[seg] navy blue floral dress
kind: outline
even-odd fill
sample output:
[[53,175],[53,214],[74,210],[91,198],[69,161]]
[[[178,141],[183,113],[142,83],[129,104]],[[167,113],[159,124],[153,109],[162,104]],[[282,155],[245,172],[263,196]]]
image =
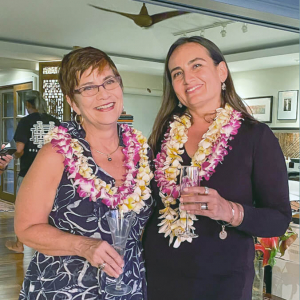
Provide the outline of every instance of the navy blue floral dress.
[[[144,261],[142,255],[141,235],[145,225],[152,211],[152,197],[150,197],[141,211],[136,217],[133,223],[126,246],[126,251],[124,259],[125,263],[122,281],[132,287],[132,293],[118,298],[105,293],[105,286],[116,281],[91,265],[85,258],[77,256],[49,256],[36,251],[27,270],[20,294],[19,299],[47,299],[51,300],[66,299],[90,299],[143,300],[147,299]],[[107,221],[104,215],[109,208],[98,199],[95,203],[79,196],[68,177],[68,173],[64,171],[57,191],[52,210],[49,216],[49,224],[63,231],[78,235],[105,240],[112,244],[112,241]],[[66,127],[71,136],[79,141],[84,150],[84,155],[89,158],[89,163],[95,174],[104,181],[114,184],[114,179],[97,165],[92,157],[88,142],[84,139],[85,133],[83,129],[74,122],[66,122],[61,125]],[[120,133],[120,145],[123,145],[122,137]]]

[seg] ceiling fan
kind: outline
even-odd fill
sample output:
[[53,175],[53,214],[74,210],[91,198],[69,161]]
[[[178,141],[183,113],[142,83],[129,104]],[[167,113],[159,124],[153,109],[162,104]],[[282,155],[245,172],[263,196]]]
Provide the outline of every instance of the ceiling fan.
[[176,16],[185,14],[190,12],[180,11],[172,11],[161,13],[155,14],[151,16],[150,16],[146,7],[145,3],[143,3],[143,5],[141,9],[139,14],[132,14],[120,12],[102,8],[94,5],[89,4],[89,6],[105,11],[114,13],[119,14],[128,18],[129,18],[134,21],[135,24],[139,26],[144,28],[148,28],[157,23]]

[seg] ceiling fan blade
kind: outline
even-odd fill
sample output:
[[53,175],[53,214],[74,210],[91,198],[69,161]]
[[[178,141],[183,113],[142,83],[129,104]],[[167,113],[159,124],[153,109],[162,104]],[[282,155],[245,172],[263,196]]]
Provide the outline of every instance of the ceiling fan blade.
[[146,6],[144,2],[143,5],[140,11],[139,15],[144,15],[149,16],[149,14]]
[[111,10],[102,8],[100,7],[89,4],[88,5],[97,9],[109,12],[115,13],[126,17],[132,19],[130,20],[135,20],[136,16],[137,16],[139,15],[125,13]]
[[151,16],[153,23],[152,21],[152,25],[154,24],[170,18],[181,15],[189,13],[190,12],[182,11],[171,11],[169,12],[161,13]]

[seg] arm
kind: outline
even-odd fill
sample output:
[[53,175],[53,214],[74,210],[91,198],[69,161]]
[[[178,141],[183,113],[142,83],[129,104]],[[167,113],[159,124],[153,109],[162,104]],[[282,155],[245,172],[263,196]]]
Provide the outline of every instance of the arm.
[[16,146],[17,150],[14,154],[14,158],[17,159],[21,157],[24,153],[25,144],[21,142],[16,142]]
[[[182,196],[180,200],[183,204],[182,209],[187,209],[189,213],[206,216],[215,220],[222,220],[230,223],[238,229],[252,236],[265,237],[277,237],[283,235],[288,227],[291,220],[291,208],[289,200],[287,171],[283,155],[277,139],[267,125],[263,124],[259,124],[254,126],[252,133],[252,138],[254,142],[252,158],[252,172],[251,176],[252,190],[252,198],[255,203],[255,207],[252,205],[240,205],[244,216],[240,216],[238,205],[234,202],[230,202],[220,196],[216,190],[210,188],[208,195],[205,195],[205,187],[194,187],[188,189],[188,193],[195,193],[197,196]],[[201,210],[200,203],[207,203],[209,210]],[[194,202],[196,204],[187,204],[186,202],[190,203]]]
[[244,219],[242,223],[238,228],[253,236],[266,237],[273,237],[283,235],[288,227],[291,220],[291,208],[289,200],[288,177],[284,158],[279,144],[277,139],[268,127],[265,124],[258,136],[254,150],[252,174],[252,182],[253,198],[255,202],[255,208],[252,206],[243,205],[244,209]]
[[21,157],[24,153],[25,144],[29,141],[30,135],[31,134],[30,127],[28,123],[23,117],[18,123],[16,131],[14,135],[14,139],[16,142],[17,151],[14,154],[14,158],[17,159]]
[[93,266],[97,266],[105,262],[108,264],[103,270],[112,276],[118,277],[121,271],[122,259],[112,247],[105,241],[72,234],[62,231],[48,224],[48,217],[52,208],[57,189],[60,182],[64,167],[63,162],[63,156],[55,151],[50,143],[40,150],[31,167],[24,179],[16,200],[15,229],[16,234],[21,242],[47,255],[59,256],[64,255],[76,255],[86,258]]

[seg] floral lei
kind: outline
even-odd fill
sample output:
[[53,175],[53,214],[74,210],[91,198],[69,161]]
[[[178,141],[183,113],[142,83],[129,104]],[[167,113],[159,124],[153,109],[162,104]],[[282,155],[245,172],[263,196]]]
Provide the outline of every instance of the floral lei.
[[[176,183],[176,179],[180,172],[181,162],[183,161],[180,155],[184,153],[183,146],[188,141],[187,132],[191,125],[190,116],[185,113],[182,117],[174,116],[174,121],[171,123],[162,143],[161,152],[157,154],[155,161],[155,167],[156,171],[154,173],[155,179],[160,190],[160,196],[165,207],[158,212],[162,215],[158,218],[163,220],[157,225],[160,226],[159,233],[163,233],[165,237],[169,237],[169,246],[173,241],[174,237],[177,237],[173,247],[178,248],[181,242],[185,241],[192,242],[192,238],[185,238],[178,235],[184,231],[186,220],[186,211],[181,210],[180,207],[172,208],[171,205],[175,205],[180,194],[180,187]],[[242,114],[231,107],[227,103],[224,108],[220,108],[216,110],[216,117],[199,143],[198,148],[192,159],[191,165],[200,167],[200,181],[204,178],[208,180],[215,171],[215,167],[224,160],[224,156],[228,154],[227,146],[231,151],[232,147],[228,145],[228,141],[233,139],[233,135],[236,135],[241,125]],[[188,214],[188,225],[190,230],[195,230],[193,223],[197,220],[196,215]]]
[[73,139],[69,133],[67,128],[60,126],[55,128],[46,135],[45,140],[46,143],[51,142],[52,146],[58,148],[57,152],[63,154],[65,158],[64,163],[66,170],[69,174],[68,178],[72,180],[74,187],[77,187],[77,191],[82,198],[89,197],[90,201],[96,202],[98,198],[101,198],[103,203],[112,208],[118,207],[119,210],[125,212],[132,210],[138,214],[145,204],[143,201],[149,199],[151,191],[149,187],[150,181],[153,177],[152,173],[149,166],[149,160],[147,154],[148,148],[147,139],[137,130],[129,127],[129,125],[121,124],[123,141],[125,146],[122,151],[125,157],[124,161],[124,165],[126,169],[126,173],[124,181],[122,185],[117,187],[113,187],[93,174],[93,171],[88,163],[88,158],[83,155],[83,149],[77,139]]

